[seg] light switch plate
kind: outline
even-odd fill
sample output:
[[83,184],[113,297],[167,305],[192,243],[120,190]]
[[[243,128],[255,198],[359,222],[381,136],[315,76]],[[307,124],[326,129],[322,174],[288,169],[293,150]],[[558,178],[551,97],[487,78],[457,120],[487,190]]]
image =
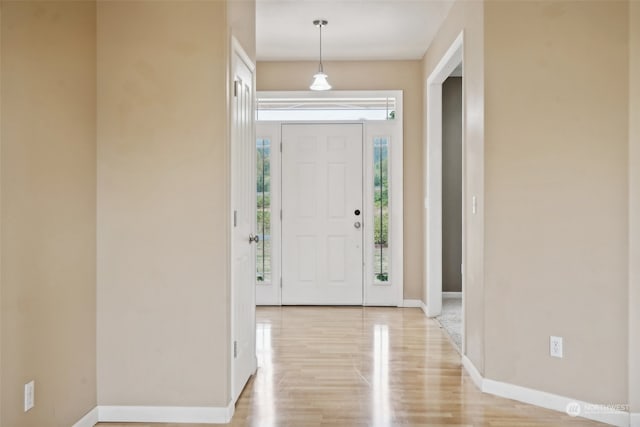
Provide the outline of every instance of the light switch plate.
[[29,383],[25,384],[24,389],[24,412],[26,412],[33,408],[35,404],[35,385],[34,381],[30,381]]

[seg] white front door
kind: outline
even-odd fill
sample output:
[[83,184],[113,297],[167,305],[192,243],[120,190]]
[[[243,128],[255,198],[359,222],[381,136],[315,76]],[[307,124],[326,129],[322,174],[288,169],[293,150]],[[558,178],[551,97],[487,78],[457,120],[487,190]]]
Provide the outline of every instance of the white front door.
[[282,127],[282,304],[295,305],[363,305],[363,175],[362,171],[363,124],[287,124]]
[[231,252],[232,269],[231,273],[232,325],[232,340],[231,344],[232,370],[231,391],[234,402],[239,396],[250,376],[255,372],[256,366],[255,337],[255,248],[254,240],[255,231],[255,164],[254,89],[252,65],[240,52],[240,48],[235,45],[232,65],[233,85],[231,116],[231,167],[232,171],[231,184],[232,221]]

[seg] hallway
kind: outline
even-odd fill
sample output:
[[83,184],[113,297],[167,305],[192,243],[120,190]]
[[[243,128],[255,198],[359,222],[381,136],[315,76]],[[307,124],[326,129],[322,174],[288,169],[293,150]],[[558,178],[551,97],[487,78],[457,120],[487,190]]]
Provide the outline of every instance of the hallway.
[[[322,426],[435,426],[440,425],[485,426],[588,426],[601,424],[481,393],[461,367],[460,357],[435,321],[427,319],[419,309],[339,307],[257,307],[257,330],[258,372],[248,384],[238,403],[231,426],[291,427]],[[143,426],[148,424],[104,424],[100,427]],[[173,423],[149,426],[178,426]]]
[[436,323],[426,318],[420,310],[389,308],[266,307],[257,309],[258,373],[248,386],[238,404],[233,425],[280,426],[383,426],[409,425],[413,426],[454,425],[560,425],[590,425],[585,419],[574,420],[564,415],[484,394],[478,391],[468,376],[462,372],[459,355]]

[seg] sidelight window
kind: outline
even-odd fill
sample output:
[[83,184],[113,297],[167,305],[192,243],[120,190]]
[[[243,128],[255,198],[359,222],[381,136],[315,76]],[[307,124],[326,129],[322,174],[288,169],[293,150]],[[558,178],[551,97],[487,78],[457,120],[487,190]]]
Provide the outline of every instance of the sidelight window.
[[271,282],[271,247],[272,243],[271,238],[271,172],[270,168],[271,160],[271,141],[268,139],[257,139],[256,143],[257,161],[256,160],[257,168],[256,174],[257,180],[257,232],[260,238],[256,249],[257,254],[256,263],[256,280],[258,284],[266,284]]
[[376,137],[374,140],[374,168],[374,204],[373,208],[374,212],[373,218],[374,222],[374,277],[376,282],[389,282],[389,168],[388,158],[389,150],[389,142],[387,137]]

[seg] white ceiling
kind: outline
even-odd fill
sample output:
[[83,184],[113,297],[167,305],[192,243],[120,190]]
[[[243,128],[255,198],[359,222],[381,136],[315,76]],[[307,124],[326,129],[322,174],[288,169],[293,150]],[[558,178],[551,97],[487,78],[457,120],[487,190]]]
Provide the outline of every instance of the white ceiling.
[[452,5],[454,0],[257,0],[256,10],[257,52],[258,60],[317,60],[319,52],[319,30],[311,22],[316,19],[327,19],[329,24],[323,29],[323,60],[349,60],[418,59],[422,57]]

